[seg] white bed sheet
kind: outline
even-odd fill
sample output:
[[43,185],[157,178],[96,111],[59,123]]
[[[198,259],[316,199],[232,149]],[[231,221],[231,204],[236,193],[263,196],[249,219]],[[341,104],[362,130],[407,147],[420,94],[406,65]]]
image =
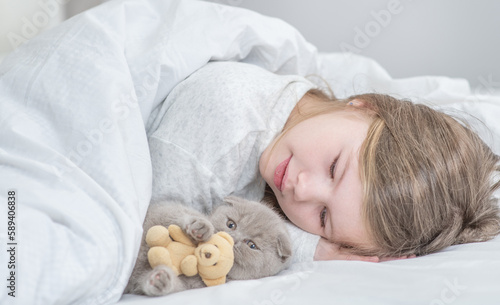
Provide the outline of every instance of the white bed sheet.
[[[221,286],[193,290],[158,298],[130,295],[124,295],[118,304],[136,305],[184,304],[190,303],[203,304],[363,304],[369,305],[382,304],[427,304],[431,305],[452,304],[500,304],[500,236],[488,242],[452,246],[438,253],[413,259],[376,263],[348,261],[334,261],[297,264],[277,276],[256,280],[231,282]],[[466,80],[443,77],[423,76],[405,79],[393,79],[381,66],[371,59],[350,54],[331,53],[319,55],[319,74],[329,85],[339,97],[368,92],[388,93],[400,97],[406,97],[418,102],[426,103],[449,113],[466,118],[475,126],[477,131],[496,153],[500,152],[500,96],[473,94]],[[495,196],[500,199],[500,191]]]
[[[280,74],[322,75],[339,96],[374,91],[404,96],[441,105],[457,103],[485,121],[494,132],[482,135],[499,154],[500,123],[496,121],[500,114],[499,97],[472,95],[466,81],[431,77],[394,80],[375,61],[359,56],[344,54],[325,54],[318,56],[315,48],[306,42],[296,30],[280,20],[264,17],[246,10],[195,1],[139,0],[113,0],[74,18],[32,40],[9,55],[0,66],[0,201],[7,202],[7,189],[16,189],[18,193],[17,299],[8,297],[5,289],[0,295],[0,304],[124,304],[196,303],[301,304],[312,302],[362,304],[469,304],[496,304],[500,297],[500,243],[498,239],[491,242],[453,247],[443,252],[416,259],[377,264],[339,261],[296,265],[279,276],[251,281],[232,282],[221,286],[185,292],[162,298],[150,298],[121,295],[133,266],[139,243],[142,221],[149,201],[151,188],[151,167],[147,145],[147,131],[168,92],[180,81],[210,60],[230,60],[250,62]],[[6,246],[6,217],[0,217],[0,243]],[[1,264],[0,278],[7,279],[7,264]],[[0,250],[0,262],[7,262],[6,251]],[[6,206],[2,204],[1,215],[7,215]]]
[[[260,304],[264,305],[279,304],[364,304],[368,305],[385,304],[427,304],[431,305],[454,304],[500,304],[500,236],[491,241],[454,246],[437,253],[418,258],[380,263],[372,263],[349,261],[318,262],[297,264],[277,276],[256,280],[230,282],[222,286],[199,289],[158,298],[130,295],[124,295],[118,304],[136,305],[185,304]],[[481,95],[472,90],[466,80],[432,76],[421,76],[403,79],[394,79],[374,60],[353,54],[341,53],[331,53],[318,55],[318,70],[310,78],[320,86],[325,85],[316,75],[321,76],[339,97],[370,92],[385,93],[427,104],[456,116],[466,118],[496,153],[500,153],[500,95]],[[495,196],[500,199],[500,191]]]
[[413,304],[417,305],[428,304],[498,304],[500,297],[500,258],[500,238],[489,242],[456,246],[451,247],[442,252],[413,259],[379,263],[373,263],[349,261],[335,261],[298,264],[277,276],[257,280],[230,282],[222,286],[199,289],[157,298],[131,295],[124,295],[119,304],[135,305],[188,304],[345,304],[385,305],[390,304]]

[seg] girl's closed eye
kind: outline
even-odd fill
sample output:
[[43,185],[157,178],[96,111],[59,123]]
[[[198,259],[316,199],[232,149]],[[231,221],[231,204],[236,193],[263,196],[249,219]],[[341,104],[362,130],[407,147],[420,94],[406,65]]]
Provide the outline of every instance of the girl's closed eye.
[[334,176],[336,167],[338,159],[338,157],[336,158],[335,159],[330,166],[329,173],[330,171],[330,176],[333,180]]
[[320,214],[320,223],[321,227],[325,227],[325,222],[326,218],[327,208],[325,208],[327,207],[323,208]]

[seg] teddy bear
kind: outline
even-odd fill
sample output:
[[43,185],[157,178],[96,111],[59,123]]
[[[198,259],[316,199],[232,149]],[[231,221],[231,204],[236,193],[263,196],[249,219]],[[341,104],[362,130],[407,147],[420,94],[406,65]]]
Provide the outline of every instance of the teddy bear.
[[187,276],[193,276],[199,274],[204,283],[208,286],[212,286],[225,283],[227,274],[233,266],[234,260],[234,254],[233,250],[234,242],[231,236],[225,232],[219,232],[212,235],[208,241],[195,245],[192,241],[182,230],[178,225],[170,225],[168,229],[163,226],[158,225],[150,228],[146,235],[146,242],[150,248],[148,252],[148,260],[152,268],[162,264],[171,268],[175,271],[177,275],[183,274]]

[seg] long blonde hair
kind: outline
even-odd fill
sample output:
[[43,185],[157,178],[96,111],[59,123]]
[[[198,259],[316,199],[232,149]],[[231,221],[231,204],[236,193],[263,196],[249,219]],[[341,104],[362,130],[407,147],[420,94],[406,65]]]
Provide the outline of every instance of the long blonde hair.
[[499,170],[498,165],[499,159],[469,126],[465,121],[460,122],[454,118],[424,105],[396,99],[387,95],[365,94],[349,98],[365,102],[373,118],[360,158],[362,179],[364,187],[364,216],[370,227],[375,241],[381,248],[381,255],[420,255],[435,252],[454,244],[483,241],[490,239],[500,233],[500,221],[497,201],[492,198],[494,191],[500,187],[500,181],[492,182],[494,172]]
[[[450,245],[488,240],[500,233],[500,219],[498,206],[492,192],[500,187],[500,181],[493,181],[494,172],[499,170],[499,159],[467,124],[429,107],[381,94],[366,94],[353,96],[343,101],[314,90],[307,94],[315,97],[318,105],[316,112],[294,118],[290,128],[307,118],[323,113],[344,109],[352,100],[361,101],[362,106],[356,108],[372,120],[367,137],[362,146],[360,154],[360,176],[364,189],[362,213],[373,240],[379,249],[359,249],[364,254],[383,256],[420,255],[436,252]],[[273,201],[269,190],[265,197],[268,202]]]

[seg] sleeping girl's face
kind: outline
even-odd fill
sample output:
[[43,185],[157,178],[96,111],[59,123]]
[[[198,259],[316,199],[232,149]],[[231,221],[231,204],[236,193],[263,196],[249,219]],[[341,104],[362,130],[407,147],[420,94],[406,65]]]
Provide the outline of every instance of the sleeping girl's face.
[[323,237],[340,245],[367,248],[374,248],[361,214],[363,188],[359,171],[359,154],[361,145],[366,137],[369,126],[369,120],[357,111],[340,111],[320,115],[301,122],[288,131],[276,144],[271,143],[261,156],[259,165],[261,174],[274,192],[281,208],[291,222],[306,231]]

